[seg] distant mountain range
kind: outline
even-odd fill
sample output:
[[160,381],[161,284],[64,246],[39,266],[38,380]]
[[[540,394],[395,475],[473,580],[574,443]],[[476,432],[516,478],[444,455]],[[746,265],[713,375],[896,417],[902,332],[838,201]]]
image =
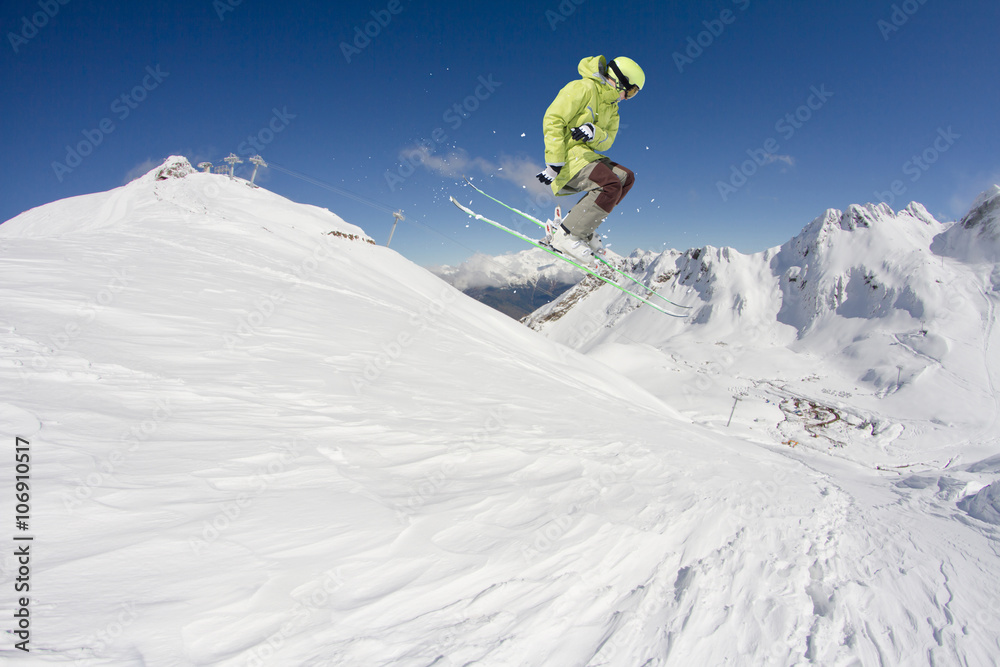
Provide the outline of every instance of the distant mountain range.
[[516,319],[521,319],[558,297],[581,279],[582,273],[541,250],[531,248],[521,252],[493,257],[479,252],[458,266],[442,266],[430,267],[431,271],[466,294]]
[[[996,310],[1000,287],[1000,185],[984,192],[960,222],[939,222],[917,202],[896,213],[886,204],[853,205],[845,211],[829,209],[787,243],[752,255],[710,246],[685,251],[637,252],[622,261],[627,271],[663,296],[690,307],[687,319],[669,318],[594,280],[583,281],[524,320],[530,327],[577,350],[603,359],[669,402],[678,405],[693,382],[719,399],[754,391],[772,401],[781,397],[758,390],[769,382],[810,400],[837,395],[854,395],[853,406],[863,421],[924,420],[926,424],[906,434],[923,442],[918,451],[935,451],[950,427],[961,422],[989,433],[1000,409],[995,342]],[[647,365],[617,364],[615,347],[624,343],[648,351]],[[650,372],[659,367],[681,375]]]

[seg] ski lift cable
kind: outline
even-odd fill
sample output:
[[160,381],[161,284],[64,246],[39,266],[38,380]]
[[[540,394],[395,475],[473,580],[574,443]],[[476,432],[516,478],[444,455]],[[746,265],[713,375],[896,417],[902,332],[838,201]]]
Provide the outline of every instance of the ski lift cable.
[[[394,210],[348,191],[318,180],[290,169],[270,160],[267,165],[272,168],[304,181],[371,207],[377,210],[394,215],[397,214]],[[476,250],[432,227],[417,220],[401,217],[401,219],[413,225],[435,234],[471,252],[475,254]],[[502,265],[493,258],[488,258],[489,262],[493,264],[503,272],[510,272],[509,268]],[[552,300],[557,296],[545,288],[538,287],[536,283],[533,287],[549,296]]]
[[[269,166],[301,180],[336,193],[375,209],[395,216],[397,211],[356,194],[295,171],[273,161],[269,161]],[[472,252],[476,251],[442,232],[426,224],[414,219],[402,216],[398,218],[414,226],[422,228],[458,245]]]
[[395,211],[381,204],[374,202],[354,193],[313,178],[290,169],[284,166],[271,161],[269,166],[289,175],[353,200],[383,212],[393,214]]
[[[300,173],[271,161],[269,165],[276,168],[280,171],[309,183],[336,193],[385,213],[389,213],[395,217],[398,211],[372,201],[353,193]],[[465,246],[459,242],[436,229],[419,221],[401,215],[398,219],[413,225],[434,233],[473,252],[474,250]]]

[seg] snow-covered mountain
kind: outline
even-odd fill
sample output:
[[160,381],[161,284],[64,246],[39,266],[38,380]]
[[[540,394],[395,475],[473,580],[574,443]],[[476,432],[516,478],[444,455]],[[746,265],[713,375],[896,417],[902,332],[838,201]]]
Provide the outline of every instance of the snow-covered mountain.
[[[983,261],[997,263],[1000,259],[1000,186],[995,186],[981,194],[966,216],[939,238],[935,240],[935,252],[967,261]],[[996,276],[993,283],[995,287],[1000,286],[1000,276]]]
[[580,271],[541,250],[533,248],[521,252],[498,256],[493,256],[477,253],[458,266],[443,266],[429,267],[430,271],[466,294],[516,319],[520,319],[556,298],[579,281],[583,275]]
[[[946,464],[988,455],[997,443],[993,436],[999,402],[994,388],[1000,377],[994,346],[998,279],[995,265],[1000,187],[982,195],[970,213],[959,223],[940,223],[917,203],[897,213],[884,204],[849,207],[848,211],[828,210],[785,245],[752,255],[710,247],[677,252],[635,254],[628,263],[635,276],[662,295],[690,308],[687,319],[672,319],[641,308],[620,293],[589,280],[529,317],[529,325],[554,339],[616,366],[673,405],[688,403],[695,419],[705,406],[680,394],[692,381],[712,388],[714,406],[751,392],[763,406],[790,400],[821,402],[842,410],[843,421],[884,433],[848,456],[876,465]],[[624,364],[615,363],[617,348],[646,349],[647,363],[634,368],[634,355]],[[951,447],[956,429],[984,434],[964,447]],[[832,435],[820,441],[842,451],[846,437]],[[788,421],[778,413],[776,436],[781,438]]]
[[[9,500],[3,510],[6,537],[32,537],[26,564],[10,541],[0,561],[0,613],[9,620],[0,659],[27,665],[426,665],[991,664],[1000,641],[1000,565],[996,560],[1000,460],[972,458],[986,436],[962,420],[950,425],[962,463],[879,470],[862,452],[900,440],[893,424],[821,426],[827,405],[753,403],[783,390],[781,370],[760,376],[770,360],[808,359],[803,347],[828,318],[852,319],[839,303],[817,320],[779,313],[768,289],[745,293],[738,312],[770,314],[752,341],[741,323],[702,298],[736,292],[735,283],[709,279],[724,265],[749,288],[769,274],[773,290],[800,289],[786,268],[765,263],[721,251],[634,256],[631,261],[665,291],[700,306],[692,322],[678,323],[593,292],[544,328],[589,353],[582,356],[466,296],[326,210],[298,204],[224,176],[192,172],[184,158],[175,158],[123,188],[40,207],[0,225],[0,438],[28,450],[27,473],[8,455],[0,476],[29,475],[27,511]],[[732,400],[719,400],[712,383],[722,378],[768,378],[745,396],[729,430],[723,425]],[[784,415],[787,441],[812,431],[845,439],[836,457],[817,447],[783,445],[771,427]],[[884,317],[916,318],[914,302],[885,281]],[[689,387],[674,406],[663,400],[667,383]],[[972,356],[975,336],[948,343]],[[715,353],[708,366],[695,361],[697,345]],[[655,347],[669,335],[679,344],[673,352]],[[575,332],[563,327],[589,309]],[[945,305],[928,300],[924,316]],[[15,579],[31,588],[15,595]]]

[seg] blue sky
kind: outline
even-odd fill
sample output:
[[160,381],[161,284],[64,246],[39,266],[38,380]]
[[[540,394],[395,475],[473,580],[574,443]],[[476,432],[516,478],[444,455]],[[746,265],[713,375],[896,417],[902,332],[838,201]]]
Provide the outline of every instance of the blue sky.
[[478,251],[495,254],[523,249],[519,242],[467,218],[447,202],[450,194],[505,222],[510,214],[462,187],[458,175],[465,172],[500,199],[547,214],[554,202],[531,176],[542,166],[541,114],[584,56],[630,56],[644,67],[648,81],[642,94],[621,104],[622,130],[609,156],[637,172],[636,186],[601,229],[615,250],[731,246],[750,253],[783,243],[824,210],[882,199],[897,209],[916,199],[941,219],[956,219],[989,184],[1000,182],[1000,58],[995,46],[1000,7],[994,0],[817,1],[739,0],[601,3],[579,0],[492,3],[377,0],[370,2],[265,2],[261,0],[178,0],[167,4],[86,0],[7,0],[2,6],[2,130],[6,159],[0,162],[0,221],[59,198],[114,188],[173,153],[219,164],[228,153],[260,153],[269,161],[332,186],[326,189],[271,168],[258,178],[266,187],[297,201],[325,206],[385,243],[397,208],[408,216],[394,236],[392,247],[420,264],[455,263]]

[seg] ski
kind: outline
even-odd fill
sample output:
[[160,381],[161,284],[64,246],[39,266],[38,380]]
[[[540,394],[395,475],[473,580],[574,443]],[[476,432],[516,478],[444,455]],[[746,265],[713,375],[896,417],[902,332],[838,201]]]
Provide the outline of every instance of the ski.
[[454,205],[475,219],[483,221],[524,241],[570,264],[588,274],[630,296],[635,298],[661,313],[672,317],[683,318],[688,316],[672,313],[630,290],[623,287],[616,282],[602,275],[596,271],[553,249],[515,230],[509,228],[474,211],[458,202],[454,197],[449,197]]
[[[692,306],[685,306],[674,302],[663,296],[628,273],[623,271],[600,255],[594,255],[599,262],[613,271],[638,285],[648,292],[650,296],[655,296],[676,307],[690,310]],[[477,186],[467,177],[463,177],[466,182],[475,190],[481,194],[511,211],[529,220],[544,229],[548,229],[546,223],[514,207],[507,204],[485,192]]]

